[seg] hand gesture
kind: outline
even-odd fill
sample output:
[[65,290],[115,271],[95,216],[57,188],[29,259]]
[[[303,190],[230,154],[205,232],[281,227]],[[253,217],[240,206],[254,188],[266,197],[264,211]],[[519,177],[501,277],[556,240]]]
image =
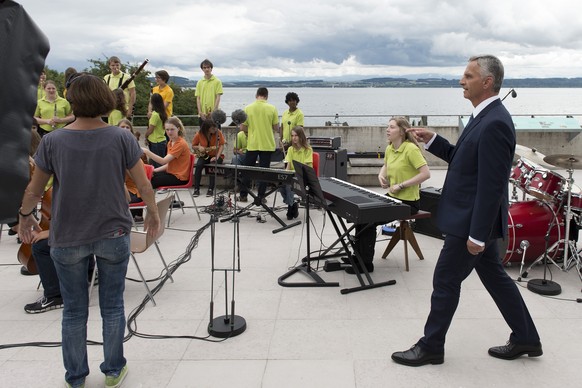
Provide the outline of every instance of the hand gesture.
[[435,133],[425,128],[415,127],[417,128],[411,128],[407,129],[406,133],[412,133],[414,137],[415,137],[417,141],[427,143],[433,137]]

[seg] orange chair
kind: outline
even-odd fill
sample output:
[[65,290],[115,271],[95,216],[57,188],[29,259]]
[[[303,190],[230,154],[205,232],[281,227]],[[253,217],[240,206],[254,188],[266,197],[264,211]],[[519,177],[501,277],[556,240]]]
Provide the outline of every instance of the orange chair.
[[[193,196],[193,185],[194,177],[193,177],[195,165],[195,155],[190,153],[190,171],[189,180],[186,184],[182,185],[172,186],[162,186],[157,188],[158,190],[165,189],[172,192],[176,197],[181,209],[183,214],[185,214],[183,206],[179,196],[178,191],[187,190],[191,199],[199,220],[201,219],[195,200]],[[167,224],[169,228],[173,205],[170,209]]]
[[[144,164],[144,169],[148,180],[151,181],[153,174],[154,166],[148,164]],[[142,209],[146,207],[145,204],[142,199],[142,201],[141,202],[131,203],[129,205],[130,209]]]

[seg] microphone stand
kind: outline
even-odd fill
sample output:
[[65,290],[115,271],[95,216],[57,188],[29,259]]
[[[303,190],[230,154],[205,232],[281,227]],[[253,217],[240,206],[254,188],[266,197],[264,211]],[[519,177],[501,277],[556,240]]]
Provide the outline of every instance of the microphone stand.
[[[217,219],[217,215],[214,211],[211,216],[211,270],[212,274],[211,287],[210,320],[208,327],[208,332],[212,337],[223,338],[233,337],[243,333],[247,329],[246,320],[242,317],[235,314],[235,276],[236,272],[240,272],[240,244],[239,219],[236,210],[236,194],[235,196],[235,214],[232,219],[234,228],[233,241],[233,255],[231,268],[221,269],[216,270],[214,258],[215,230],[215,224]],[[225,297],[225,315],[213,318],[213,309],[214,303],[213,299],[214,283],[214,271],[224,271]],[[214,186],[214,202],[216,205],[216,184],[219,142],[219,133],[217,128],[216,139],[217,154],[215,158],[214,167],[215,182]],[[232,272],[232,290],[229,315],[228,290],[228,272]],[[235,167],[235,178],[237,175],[237,164]]]
[[[543,279],[533,279],[527,282],[527,286],[528,290],[541,295],[559,295],[561,292],[561,286],[557,283],[551,280],[546,280],[546,275],[548,263],[547,264],[548,256],[548,247],[550,236],[550,232],[555,223],[551,222],[547,231],[544,237],[545,243],[545,249],[543,258],[544,272]],[[527,271],[523,273],[523,278],[527,277]]]

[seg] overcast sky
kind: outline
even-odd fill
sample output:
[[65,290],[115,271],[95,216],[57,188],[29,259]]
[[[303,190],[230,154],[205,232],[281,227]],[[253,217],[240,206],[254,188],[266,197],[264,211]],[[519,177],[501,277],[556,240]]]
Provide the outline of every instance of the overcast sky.
[[50,39],[51,49],[47,61],[48,67],[62,71],[69,65],[81,70],[89,66],[87,59],[101,59],[113,55],[119,56],[123,63],[140,63],[146,58],[150,59],[149,70],[166,69],[170,74],[196,79],[202,75],[198,64],[205,58],[211,59],[218,77],[277,77],[287,79],[300,79],[353,76],[359,79],[374,76],[403,76],[432,74],[457,79],[464,69],[468,57],[474,54],[489,53],[499,56],[505,64],[507,78],[582,77],[582,28],[579,0],[287,0],[167,0],[163,1],[131,0],[18,0]]

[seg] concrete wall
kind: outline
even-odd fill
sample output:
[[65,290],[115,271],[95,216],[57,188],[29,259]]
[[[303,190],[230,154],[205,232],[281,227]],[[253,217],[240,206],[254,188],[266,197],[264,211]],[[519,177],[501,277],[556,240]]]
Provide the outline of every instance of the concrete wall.
[[[387,144],[386,139],[385,127],[371,126],[352,127],[348,126],[329,126],[327,127],[305,127],[307,136],[333,137],[338,136],[342,138],[342,147],[351,152],[383,152]],[[544,155],[565,154],[571,154],[578,155],[582,154],[582,135],[578,132],[561,132],[554,130],[546,132],[517,131],[517,144],[531,148],[535,148]],[[348,175],[350,182],[363,186],[378,184],[376,176],[382,163],[382,159],[351,159],[348,164]],[[226,161],[230,161],[232,157],[232,150],[235,140],[237,131],[235,127],[222,127],[228,144],[225,148]],[[431,127],[430,129],[443,136],[453,143],[458,139],[460,132],[459,127]],[[425,156],[431,168],[446,168],[446,163],[425,151]],[[189,143],[198,129],[197,127],[186,127],[186,138]],[[143,134],[145,130],[144,126],[136,128]],[[278,133],[276,138],[278,142]]]

